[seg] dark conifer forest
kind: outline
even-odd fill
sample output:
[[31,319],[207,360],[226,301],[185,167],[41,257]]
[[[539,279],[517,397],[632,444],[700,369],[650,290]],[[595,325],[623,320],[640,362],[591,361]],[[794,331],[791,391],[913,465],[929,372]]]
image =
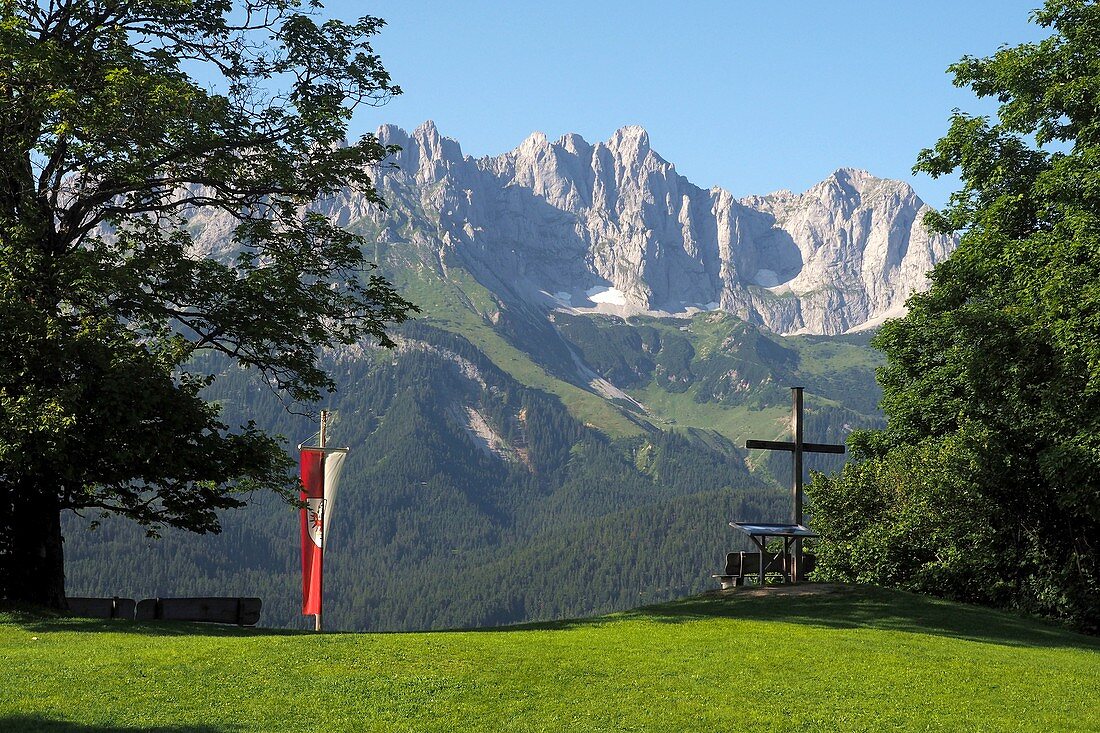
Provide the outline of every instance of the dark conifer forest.
[[[398,329],[399,348],[333,356],[327,364],[340,385],[330,404],[335,415],[329,444],[352,446],[335,506],[326,557],[326,624],[331,628],[386,630],[483,626],[585,615],[683,596],[712,588],[726,551],[749,548],[727,525],[733,519],[784,520],[789,513],[789,465],[782,456],[756,456],[751,471],[744,446],[713,430],[672,425],[617,437],[577,420],[557,396],[522,385],[460,335],[416,321]],[[253,595],[264,599],[263,625],[302,627],[297,512],[274,495],[254,494],[247,508],[223,513],[220,536],[167,531],[158,539],[146,538],[141,527],[123,520],[69,517],[65,527],[69,594],[126,596]],[[317,430],[315,420],[290,411],[247,371],[225,368],[209,396],[219,402],[229,425],[250,419],[287,440],[288,449]],[[587,340],[566,330],[596,369],[618,378],[629,359],[641,364],[639,382],[666,368],[706,383],[715,365],[688,358],[678,364],[658,349],[653,363],[638,359],[635,339],[664,339],[686,354],[691,348],[678,323],[636,328],[607,319],[598,326],[617,334],[616,357],[591,353],[601,334]],[[842,436],[851,423],[874,425],[874,419],[823,401],[810,408],[808,431],[824,440]],[[774,407],[780,421],[771,429],[782,432],[788,392],[769,372],[761,390],[741,398]],[[799,353],[744,327],[735,328],[763,347],[794,378]],[[474,410],[501,440],[493,448],[470,432],[467,410]],[[760,351],[732,345],[725,359],[756,360]],[[702,403],[722,400],[711,391],[697,398]],[[812,468],[835,467],[823,457]]]

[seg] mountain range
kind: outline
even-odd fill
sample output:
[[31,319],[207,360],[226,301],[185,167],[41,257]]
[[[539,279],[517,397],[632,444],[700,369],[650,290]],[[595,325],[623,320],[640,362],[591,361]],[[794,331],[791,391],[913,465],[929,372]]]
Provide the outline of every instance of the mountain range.
[[691,183],[650,147],[648,136],[641,127],[622,127],[607,142],[591,144],[572,133],[553,143],[538,132],[504,155],[476,159],[462,155],[458,142],[441,136],[431,121],[411,133],[386,125],[376,133],[381,141],[403,148],[377,179],[391,212],[364,212],[350,196],[331,203],[333,216],[365,214],[375,223],[381,244],[401,245],[408,222],[444,265],[459,263],[491,290],[552,308],[589,312],[679,314],[719,309],[779,333],[835,334],[866,328],[902,312],[908,294],[924,286],[925,273],[953,249],[953,238],[927,232],[921,221],[929,209],[906,183],[877,178],[861,170],[841,169],[801,195],[786,191],[738,199],[720,188],[702,189]]
[[[590,144],[573,134],[552,142],[537,132],[508,154],[474,159],[428,122],[410,134],[390,125],[378,129],[379,140],[402,148],[375,176],[387,208],[376,208],[351,191],[317,203],[315,207],[367,240],[365,254],[423,313],[392,332],[398,347],[385,351],[365,342],[321,355],[341,388],[326,406],[335,413],[331,439],[352,447],[334,516],[326,583],[326,622],[333,628],[401,629],[488,625],[601,612],[704,590],[726,551],[740,546],[726,525],[730,519],[783,520],[788,512],[789,467],[782,457],[744,450],[745,437],[781,438],[789,431],[789,385],[807,387],[807,440],[838,442],[854,429],[881,424],[874,371],[881,358],[867,343],[876,324],[903,311],[907,295],[925,286],[925,273],[954,249],[954,239],[926,232],[921,220],[928,209],[907,184],[843,168],[801,195],[786,191],[737,199],[721,189],[695,187],[652,149],[642,128],[624,127],[605,143]],[[297,625],[297,519],[292,508],[259,496],[252,507],[225,515],[225,533],[212,539],[171,532],[156,543],[142,538],[140,529],[113,520],[90,532],[84,519],[71,517],[66,526],[70,593],[138,596],[218,594],[264,596],[264,625]],[[286,437],[288,448],[316,430],[247,373],[213,359],[195,366],[221,376],[208,392],[230,425],[249,420]],[[231,253],[228,218],[203,212],[190,221],[197,251],[214,258]],[[820,457],[809,468],[835,470],[837,457]]]

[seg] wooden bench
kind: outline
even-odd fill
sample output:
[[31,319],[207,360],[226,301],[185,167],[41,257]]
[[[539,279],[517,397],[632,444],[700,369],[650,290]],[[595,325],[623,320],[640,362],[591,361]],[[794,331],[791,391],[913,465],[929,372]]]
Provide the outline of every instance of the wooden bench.
[[67,599],[69,613],[76,616],[93,618],[112,619],[120,618],[120,619],[134,620],[136,604],[133,599],[116,597],[110,598],[76,597],[68,597]]
[[[723,590],[744,585],[745,577],[758,577],[760,572],[760,554],[756,552],[729,552],[726,557],[726,564],[723,574],[715,574],[711,577],[718,579]],[[776,554],[769,556],[764,570],[765,574],[788,576],[791,560],[791,555]],[[804,552],[802,575],[806,575],[814,569],[816,559],[814,555]]]
[[146,599],[137,604],[135,619],[139,621],[160,620],[185,621],[231,624],[246,626],[254,626],[259,620],[262,603],[261,598],[249,597],[236,598],[228,597],[197,597],[195,598],[164,598]]
[[258,622],[262,605],[261,599],[250,597],[235,598],[231,597],[167,598],[145,599],[137,603],[132,599],[117,598],[68,597],[69,614],[76,616],[107,619],[120,619],[144,621],[161,620],[189,621],[232,624],[251,626]]

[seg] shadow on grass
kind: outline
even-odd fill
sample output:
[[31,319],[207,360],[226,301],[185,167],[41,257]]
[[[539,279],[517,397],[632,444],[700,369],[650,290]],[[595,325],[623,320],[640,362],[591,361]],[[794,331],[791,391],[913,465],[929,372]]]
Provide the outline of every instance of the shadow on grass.
[[[119,632],[152,636],[201,636],[224,637],[275,636],[288,636],[306,633],[298,630],[245,627],[227,624],[162,621],[141,622],[123,619],[100,619],[70,616],[60,612],[41,608],[0,604],[0,620],[8,621],[28,631],[39,632],[63,632],[86,633]],[[0,726],[0,731],[9,730]]]
[[978,606],[949,602],[909,593],[869,587],[844,587],[831,592],[802,595],[750,595],[746,593],[713,591],[700,596],[598,618],[529,624],[497,630],[559,630],[599,626],[626,620],[642,620],[673,624],[718,618],[727,618],[748,621],[772,621],[835,629],[870,629],[925,634],[1020,647],[1058,647],[1100,651],[1100,638],[1079,634],[1050,623]]
[[[507,633],[517,631],[548,631],[593,628],[634,620],[673,624],[720,618],[748,621],[770,621],[836,629],[868,629],[924,634],[1019,647],[1070,648],[1100,652],[1100,637],[1084,636],[1052,623],[982,607],[940,600],[921,595],[866,586],[840,586],[831,591],[801,595],[774,593],[761,595],[747,591],[714,591],[694,597],[600,617],[469,629],[454,629],[435,633],[471,631],[481,633]],[[139,622],[71,617],[38,609],[0,607],[0,621],[7,620],[31,632],[72,632],[79,633],[120,632],[158,637],[186,636],[233,637],[313,635],[308,631],[176,622]],[[5,720],[0,717],[0,731],[22,729],[5,727]],[[44,730],[80,730],[80,728],[44,728]],[[354,632],[335,632],[327,636]]]
[[0,716],[0,731],[16,731],[30,733],[76,733],[80,732],[93,733],[172,733],[228,733],[241,729],[237,727],[218,727],[206,725],[191,726],[185,725],[145,726],[136,727],[105,725],[93,725],[32,715]]

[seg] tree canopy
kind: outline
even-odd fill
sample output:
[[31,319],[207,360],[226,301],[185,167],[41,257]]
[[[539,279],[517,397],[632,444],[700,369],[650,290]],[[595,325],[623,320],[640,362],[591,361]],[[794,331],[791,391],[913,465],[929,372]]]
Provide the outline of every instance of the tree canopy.
[[921,152],[915,169],[936,176],[958,171],[963,184],[946,209],[928,222],[943,232],[962,232],[958,250],[932,271],[930,290],[910,298],[908,315],[885,325],[873,341],[888,357],[879,374],[888,426],[884,431],[851,436],[856,461],[834,477],[816,476],[810,489],[816,526],[826,538],[821,551],[829,577],[882,583],[1065,618],[1094,631],[1100,626],[1100,286],[1100,6],[1084,0],[1050,0],[1032,18],[1052,33],[1040,42],[1003,48],[989,58],[966,57],[949,68],[957,85],[1000,102],[995,120],[955,110],[947,134],[932,148]]
[[[286,458],[278,442],[249,425],[230,430],[200,392],[215,377],[199,368],[203,353],[217,353],[264,374],[272,387],[294,400],[314,400],[334,384],[317,363],[319,348],[366,339],[389,346],[385,325],[403,320],[411,308],[362,258],[360,239],[309,208],[349,186],[379,206],[370,171],[393,152],[370,135],[346,142],[349,121],[356,107],[381,104],[398,92],[370,43],[384,22],[368,16],[354,22],[321,19],[321,3],[286,0],[8,0],[0,5],[0,339],[0,597],[63,604],[60,509],[88,510],[125,514],[152,529],[168,524],[200,532],[218,531],[217,509],[242,505],[236,492],[259,487],[290,489]],[[225,232],[223,246],[216,249],[198,238],[199,224]]]

